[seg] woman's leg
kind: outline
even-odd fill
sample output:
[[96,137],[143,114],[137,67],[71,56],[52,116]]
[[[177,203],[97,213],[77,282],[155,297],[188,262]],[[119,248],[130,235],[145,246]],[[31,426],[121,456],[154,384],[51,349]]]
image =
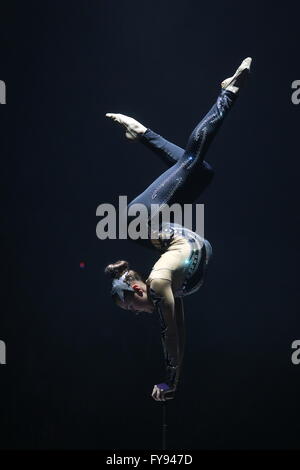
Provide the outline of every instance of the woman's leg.
[[[133,118],[119,113],[106,113],[106,116],[124,126],[126,130],[125,135],[131,141],[139,141],[155,153],[170,167],[174,165],[184,154],[185,150],[167,140],[149,128],[148,128]],[[194,171],[194,177],[197,178],[196,188],[194,185],[194,194],[191,194],[190,199],[192,203],[204,190],[211,182],[214,173],[212,167],[207,162],[203,161],[203,164],[198,168],[197,175]]]
[[[124,126],[126,130],[125,135],[131,141],[139,141],[155,153],[160,156],[163,161],[170,167],[181,158],[185,151],[185,150],[169,141],[151,129],[146,127],[135,119],[119,113],[106,113],[106,116],[119,123]],[[206,167],[209,168],[209,166],[206,162]]]
[[238,95],[228,90],[222,90],[215,103],[206,115],[195,128],[191,134],[188,140],[185,152],[180,159],[179,163],[186,162],[186,169],[190,172],[193,168],[193,172],[197,168],[202,165],[206,153],[211,142],[216,134],[229,110],[230,110]]
[[166,204],[181,203],[186,203],[186,194],[190,189],[189,184],[191,175],[196,172],[202,167],[204,156],[213,138],[216,134],[237,96],[235,93],[227,90],[222,90],[216,102],[204,118],[196,127],[193,131],[188,140],[187,146],[184,152],[174,165],[167,170],[160,176],[142,193],[129,203],[128,208],[134,204],[139,203],[143,204],[147,207],[149,215],[150,213],[152,204],[157,204],[159,207],[152,213],[155,214],[160,208]]
[[170,166],[174,164],[184,153],[184,149],[168,141],[161,136],[145,126],[135,119],[119,113],[106,113],[106,116],[124,126],[126,130],[125,135],[131,141],[139,141],[156,153]]
[[172,143],[164,138],[160,135],[153,131],[149,127],[143,135],[139,136],[138,140],[151,150],[161,157],[164,162],[168,164],[169,167],[175,163],[182,157],[184,153],[184,149]]
[[[249,72],[252,59],[248,57],[241,64],[233,76],[223,81],[222,84],[223,89],[211,109],[196,127],[190,136],[184,153],[175,164],[154,181],[145,191],[128,204],[128,209],[134,204],[139,203],[146,207],[148,212],[148,222],[167,204],[171,205],[175,203],[183,204],[187,202],[191,188],[193,179],[193,175],[197,175],[197,171],[202,167],[205,154],[210,144],[236,99],[239,92],[240,88]],[[154,212],[152,206],[156,204]]]
[[[169,141],[149,128],[147,128],[146,132],[137,139],[155,153],[170,167],[172,166],[183,157],[185,150]],[[194,202],[195,200],[207,187],[211,183],[214,173],[213,169],[210,164],[203,160],[202,165],[197,167],[197,169],[194,173],[194,177],[197,181],[196,184],[197,188],[189,188],[194,191],[195,194],[187,198],[190,202]]]

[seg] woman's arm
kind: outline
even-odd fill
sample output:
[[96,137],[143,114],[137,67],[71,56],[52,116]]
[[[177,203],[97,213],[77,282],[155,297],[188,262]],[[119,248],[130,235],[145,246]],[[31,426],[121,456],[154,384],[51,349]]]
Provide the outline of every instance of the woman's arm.
[[[165,381],[172,391],[176,390],[178,383],[183,355],[184,342],[183,315],[182,304],[180,304],[178,300],[175,301],[171,286],[171,281],[163,279],[153,279],[150,285],[151,295],[155,302],[160,317],[161,325],[161,335],[164,353],[166,369],[166,379]],[[152,394],[153,398],[158,399],[160,394],[159,388],[155,386]],[[179,314],[178,321],[177,318],[177,314]]]
[[175,318],[177,329],[177,336],[178,358],[178,363],[176,371],[175,382],[175,389],[178,387],[179,379],[182,373],[183,366],[183,362],[185,347],[186,334],[184,314],[183,299],[181,298],[175,298]]
[[184,355],[185,348],[186,332],[185,324],[184,311],[183,300],[180,296],[180,298],[175,298],[175,315],[177,326],[178,343],[179,351],[180,373],[182,373],[182,367]]

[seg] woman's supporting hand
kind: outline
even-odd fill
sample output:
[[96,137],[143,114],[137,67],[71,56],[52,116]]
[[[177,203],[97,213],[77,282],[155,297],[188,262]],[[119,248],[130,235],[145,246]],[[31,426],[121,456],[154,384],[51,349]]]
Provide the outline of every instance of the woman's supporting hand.
[[163,401],[170,400],[175,398],[175,388],[170,388],[166,383],[163,383],[159,384],[155,384],[152,393],[152,398],[157,401]]

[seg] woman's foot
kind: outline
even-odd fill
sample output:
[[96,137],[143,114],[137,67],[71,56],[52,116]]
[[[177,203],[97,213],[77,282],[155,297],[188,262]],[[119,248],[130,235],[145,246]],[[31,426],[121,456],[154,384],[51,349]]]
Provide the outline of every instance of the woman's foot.
[[130,140],[134,140],[139,139],[137,138],[146,132],[147,128],[140,123],[134,119],[125,115],[122,114],[106,113],[106,116],[123,125],[126,129],[125,136]]
[[252,58],[250,57],[246,57],[238,68],[233,76],[226,79],[221,83],[221,88],[234,92],[232,93],[237,93],[239,90],[245,79],[248,75],[250,71],[251,61],[252,63]]

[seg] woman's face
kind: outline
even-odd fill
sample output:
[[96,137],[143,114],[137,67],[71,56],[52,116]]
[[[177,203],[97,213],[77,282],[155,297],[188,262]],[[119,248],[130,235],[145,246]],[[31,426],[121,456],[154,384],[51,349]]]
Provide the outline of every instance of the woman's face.
[[152,313],[154,310],[154,306],[152,302],[148,298],[147,291],[140,288],[132,294],[128,294],[124,296],[124,302],[120,301],[119,300],[118,304],[122,309],[129,310],[135,312],[145,312]]

